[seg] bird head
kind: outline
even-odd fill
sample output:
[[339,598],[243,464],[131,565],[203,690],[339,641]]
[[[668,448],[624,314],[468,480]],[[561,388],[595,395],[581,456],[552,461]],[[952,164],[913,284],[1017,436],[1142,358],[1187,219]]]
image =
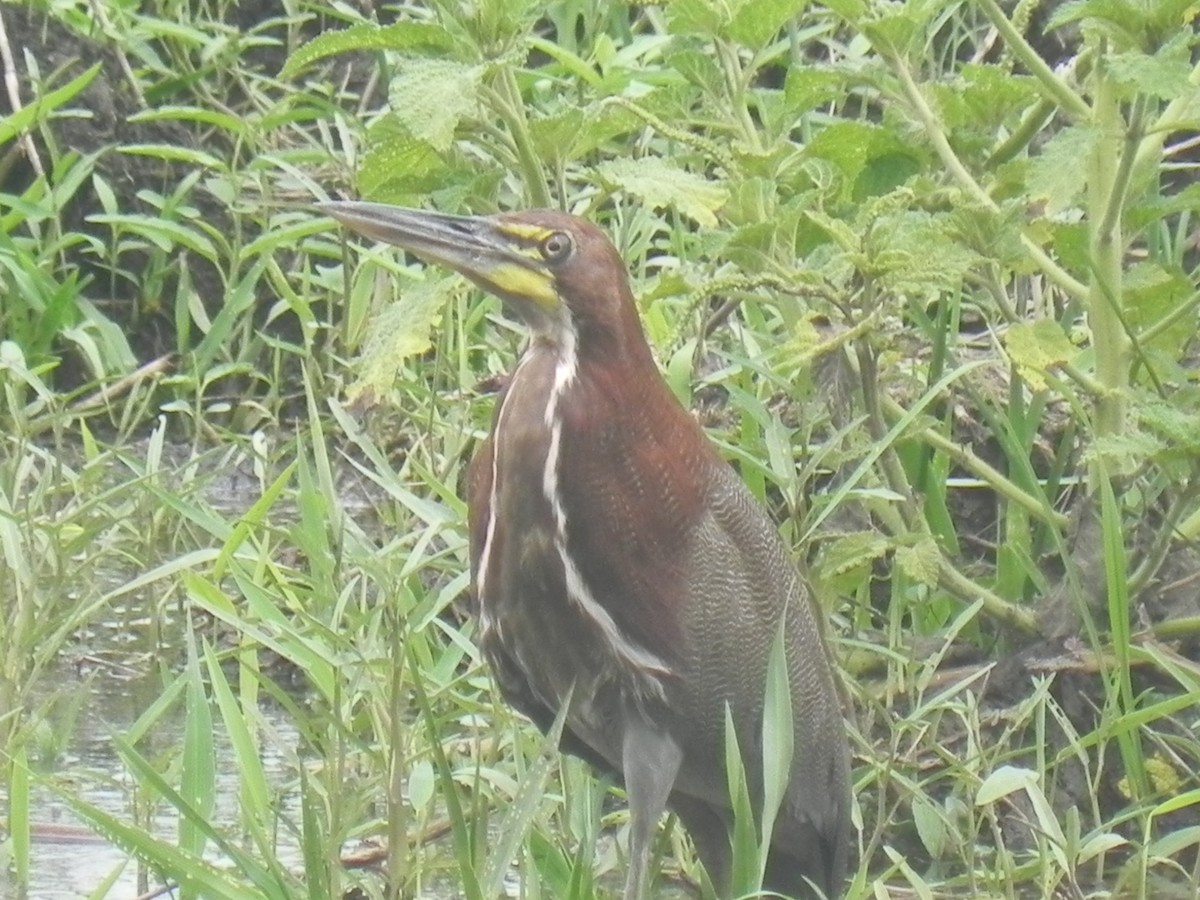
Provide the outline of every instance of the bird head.
[[508,310],[530,328],[535,336],[557,343],[586,334],[585,345],[617,351],[644,344],[624,265],[609,239],[591,223],[560,211],[542,210],[485,216],[459,216],[358,201],[335,201],[318,204],[318,208],[346,226],[370,238],[399,246],[424,260],[453,269],[500,299]]

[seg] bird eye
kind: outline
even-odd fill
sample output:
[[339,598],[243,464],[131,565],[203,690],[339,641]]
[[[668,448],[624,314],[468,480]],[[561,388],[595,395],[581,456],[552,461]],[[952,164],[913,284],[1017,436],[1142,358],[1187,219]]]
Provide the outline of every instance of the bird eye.
[[544,259],[553,262],[561,261],[571,254],[574,248],[573,241],[567,233],[559,231],[551,234],[542,240],[539,247],[539,251]]

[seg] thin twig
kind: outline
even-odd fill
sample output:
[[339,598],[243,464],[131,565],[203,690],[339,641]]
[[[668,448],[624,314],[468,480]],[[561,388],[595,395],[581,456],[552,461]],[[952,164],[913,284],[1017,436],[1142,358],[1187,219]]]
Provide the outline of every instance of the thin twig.
[[[0,12],[0,58],[2,58],[4,70],[4,80],[12,114],[14,115],[23,109],[18,82],[16,66],[9,41],[3,15]],[[30,130],[24,130],[20,137],[20,143],[38,179],[46,180],[46,172],[39,155]]]

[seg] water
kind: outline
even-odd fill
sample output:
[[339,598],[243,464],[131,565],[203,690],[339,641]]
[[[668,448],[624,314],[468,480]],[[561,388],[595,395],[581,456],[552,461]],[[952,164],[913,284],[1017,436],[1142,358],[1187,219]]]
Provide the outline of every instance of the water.
[[[114,745],[113,736],[126,734],[139,715],[162,693],[157,676],[129,678],[111,671],[98,671],[86,662],[80,665],[64,664],[46,679],[48,692],[65,697],[85,691],[86,701],[82,704],[65,752],[54,761],[53,770],[71,778],[70,791],[88,803],[124,822],[134,821],[133,784]],[[31,900],[55,900],[86,897],[116,872],[108,897],[133,898],[139,894],[138,867],[126,854],[91,831],[56,792],[47,787],[37,787],[31,799],[32,819]],[[261,759],[268,780],[279,789],[295,781],[299,736],[283,712],[264,705],[262,712],[265,723]],[[218,730],[216,737],[216,821],[225,825],[236,821],[238,782],[235,759],[228,742]],[[150,758],[182,740],[182,718],[175,716],[158,721],[137,749]],[[176,839],[176,813],[163,808],[148,818],[149,830],[166,841]],[[295,870],[301,868],[301,854],[284,834],[277,852],[282,862]],[[299,815],[284,799],[284,814]]]

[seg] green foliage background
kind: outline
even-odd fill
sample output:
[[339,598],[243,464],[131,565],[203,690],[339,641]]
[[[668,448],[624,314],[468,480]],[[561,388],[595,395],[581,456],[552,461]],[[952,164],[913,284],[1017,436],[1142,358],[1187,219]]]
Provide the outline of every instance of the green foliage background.
[[[7,630],[0,633],[0,762],[7,801],[1,857],[18,892],[36,863],[34,791],[56,789],[103,835],[192,896],[408,896],[448,878],[454,895],[496,897],[515,858],[522,897],[606,894],[624,816],[589,775],[502,707],[455,605],[465,591],[463,509],[455,488],[492,403],[476,386],[512,366],[520,338],[492,301],[383,247],[355,247],[307,204],[345,194],[456,213],[557,205],[601,223],[626,259],[647,331],[668,378],[779,521],[828,609],[855,709],[858,866],[851,896],[940,891],[954,896],[1195,896],[1200,838],[1197,633],[1200,253],[1198,3],[1185,0],[906,0],[687,0],[633,5],[592,0],[433,2],[374,9],[296,1],[252,17],[238,3],[41,2],[1,6],[22,101],[0,121],[0,547]],[[134,599],[164,621],[156,662],[143,661],[160,697],[115,745],[133,785],[127,819],[91,807],[59,765],[71,700],[43,688],[78,636]],[[269,703],[297,724],[288,784],[271,784],[258,760],[272,740],[260,713]],[[241,769],[236,822],[214,815],[213,729],[232,744]],[[231,515],[205,489],[236,466],[250,471],[253,494]],[[679,829],[663,837],[663,877],[701,878]],[[387,877],[341,860],[348,840],[383,837]],[[177,816],[177,838],[152,834],[148,808]],[[167,751],[147,739],[168,720],[184,726]],[[350,503],[349,475],[365,485],[370,509]],[[281,847],[299,847],[303,865],[282,862]],[[23,52],[39,37],[60,53]]]

